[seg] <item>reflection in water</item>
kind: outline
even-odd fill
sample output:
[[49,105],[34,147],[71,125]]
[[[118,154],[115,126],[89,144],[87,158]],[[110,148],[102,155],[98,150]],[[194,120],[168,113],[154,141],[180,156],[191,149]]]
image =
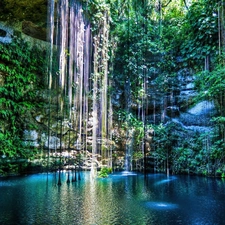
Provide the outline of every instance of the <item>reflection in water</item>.
[[172,181],[178,179],[176,177],[172,176],[168,177],[170,178],[164,179],[155,183],[155,185],[158,185],[168,183]]
[[147,208],[155,209],[158,210],[162,209],[162,210],[166,209],[164,210],[173,209],[177,209],[178,207],[178,205],[176,204],[164,202],[148,202],[145,204]]
[[67,182],[68,178],[68,172],[61,172],[61,186],[57,185],[58,181],[58,173],[48,174],[39,174],[22,177],[2,178],[0,182],[0,224],[5,225],[18,224],[27,225],[34,224],[57,225],[68,224],[89,225],[93,224],[104,225],[145,225],[166,224],[170,225],[179,224],[185,225],[194,224],[222,224],[225,219],[224,211],[225,209],[225,182],[221,180],[198,177],[178,176],[169,178],[163,174],[150,174],[146,176],[132,172],[126,173],[115,173],[104,179],[90,179],[90,173],[86,172],[80,173],[81,179],[76,182]]
[[122,172],[119,176],[135,176],[138,174],[133,172],[127,171]]

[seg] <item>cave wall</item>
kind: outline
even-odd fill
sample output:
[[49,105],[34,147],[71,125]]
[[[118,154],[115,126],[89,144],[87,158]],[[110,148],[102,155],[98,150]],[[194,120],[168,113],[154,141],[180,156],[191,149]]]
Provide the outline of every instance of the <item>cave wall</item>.
[[[166,93],[156,88],[154,79],[150,80],[148,92],[148,105],[147,124],[158,124],[162,123],[166,124],[175,123],[174,132],[178,132],[178,136],[181,136],[180,141],[185,137],[197,135],[195,132],[203,133],[211,129],[210,118],[216,113],[213,103],[205,101],[194,103],[194,98],[197,94],[194,83],[195,79],[194,72],[188,68],[183,68],[178,71],[175,81],[171,87],[171,91]],[[47,0],[39,0],[35,1],[25,0],[2,0],[0,3],[0,42],[4,44],[10,43],[19,34],[32,45],[36,45],[40,48],[44,49],[48,48],[47,38]],[[49,144],[47,141],[46,134],[48,123],[48,112],[44,111],[38,111],[33,113],[32,118],[41,127],[45,127],[45,134],[35,130],[24,130],[24,140],[26,144],[32,147],[45,149],[49,148],[52,150],[63,148],[70,145],[69,140],[75,147],[79,148],[80,143],[76,143],[77,137],[77,133],[70,132],[70,123],[66,119],[60,124],[56,121],[51,121],[52,127],[52,132]],[[118,168],[122,168],[124,163],[123,159],[124,155],[124,149],[126,149],[126,134],[120,127],[116,126],[112,132],[116,141],[114,143],[114,152],[118,152],[119,156],[115,160]],[[124,90],[120,90],[115,86],[115,90],[112,96],[113,109],[125,108],[125,103],[122,97]],[[131,108],[134,112],[138,112],[138,104],[134,100],[129,103]],[[63,133],[61,137],[59,127],[62,126]],[[185,132],[179,128],[181,128],[187,131],[189,135],[183,133]],[[150,149],[152,139],[148,144]],[[47,94],[43,93],[43,94],[47,100]],[[62,138],[62,142],[59,146],[60,138]],[[118,121],[114,121],[113,124],[118,124]],[[1,78],[0,73],[0,82],[4,82]],[[54,118],[55,114],[50,117]],[[91,143],[88,143],[90,148]]]

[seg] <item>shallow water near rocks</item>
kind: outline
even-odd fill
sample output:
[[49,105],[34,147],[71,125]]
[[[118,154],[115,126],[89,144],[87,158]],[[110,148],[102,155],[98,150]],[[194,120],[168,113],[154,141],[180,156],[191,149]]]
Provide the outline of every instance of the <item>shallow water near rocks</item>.
[[130,224],[137,225],[145,225],[183,224],[187,225],[196,224],[200,225],[209,224],[224,224],[225,218],[225,180],[191,176],[167,176],[163,174],[149,174],[145,176],[142,174],[130,172],[122,173],[113,173],[108,178],[100,179],[102,178],[91,179],[90,172],[81,172],[80,179],[73,183],[71,172],[69,176],[70,183],[67,183],[68,177],[68,172],[61,172],[61,186],[58,185],[58,172],[56,173],[31,175],[20,177],[0,178],[0,225],[29,224],[52,224],[60,225],[64,224],[71,225],[75,224],[82,225],[126,225]]

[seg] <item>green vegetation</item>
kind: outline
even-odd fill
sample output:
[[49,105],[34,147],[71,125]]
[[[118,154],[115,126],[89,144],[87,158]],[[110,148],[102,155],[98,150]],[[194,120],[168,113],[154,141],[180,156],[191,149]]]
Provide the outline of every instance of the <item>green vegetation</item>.
[[25,0],[1,0],[0,5],[0,10],[1,14],[0,15],[0,19],[4,21],[24,21],[22,20],[31,21],[40,24],[46,24],[47,16],[47,9],[48,1],[46,0],[37,0],[33,1]]
[[0,44],[0,72],[1,76],[0,97],[0,156],[3,163],[8,160],[23,159],[27,159],[36,153],[36,150],[32,150],[27,146],[25,146],[23,139],[23,133],[25,129],[32,129],[36,126],[32,119],[32,111],[43,106],[42,102],[43,102],[41,95],[39,97],[39,92],[43,87],[43,77],[45,68],[44,65],[44,54],[38,49],[29,47],[28,43],[17,37],[11,44]]
[[100,171],[98,173],[98,177],[100,178],[104,178],[108,177],[109,174],[112,173],[112,168],[104,167],[102,167]]
[[[148,142],[150,146],[146,154],[154,158],[158,171],[165,171],[168,166],[173,173],[197,173],[207,175],[218,175],[224,178],[225,170],[224,164],[225,160],[225,68],[225,42],[224,1],[204,0],[194,1],[188,6],[185,1],[166,0],[156,1],[145,0],[141,1],[135,0],[96,0],[90,1],[82,0],[84,11],[91,23],[94,40],[93,49],[92,73],[100,75],[91,81],[96,91],[90,98],[95,98],[97,108],[100,100],[108,96],[99,90],[108,72],[109,66],[110,91],[109,95],[115,96],[120,92],[119,101],[114,105],[113,121],[114,127],[118,126],[118,134],[112,134],[113,143],[123,150],[131,143],[133,151],[132,156],[135,163],[144,157],[143,152],[143,145],[146,141],[146,131],[150,129],[154,130],[154,140]],[[20,38],[16,38],[11,44],[0,44],[0,144],[1,148],[0,153],[1,160],[7,162],[7,159],[28,159],[36,153],[24,146],[23,137],[24,130],[33,128],[36,124],[29,119],[32,115],[32,111],[42,107],[43,100],[40,93],[45,87],[45,72],[44,53],[37,49],[31,47]],[[203,134],[196,132],[189,133],[181,126],[169,121],[161,115],[160,119],[151,118],[155,110],[161,113],[166,107],[172,97],[175,103],[180,100],[173,97],[179,95],[180,89],[178,85],[179,74],[181,70],[188,70],[190,75],[195,75],[195,88],[199,93],[189,102],[181,104],[180,109],[185,110],[187,105],[196,103],[201,100],[213,102],[216,108],[216,114],[211,118],[212,130]],[[46,1],[40,0],[33,3],[29,1],[17,1],[5,0],[0,3],[0,12],[5,12],[11,17],[16,17],[19,21],[28,20],[41,24],[47,19],[42,15],[46,10]],[[109,168],[102,168],[99,174],[100,177],[105,177],[109,173]],[[104,140],[107,134],[105,123],[106,118],[102,118],[102,128],[104,125]],[[53,68],[54,74],[57,69]]]
[[[190,135],[181,127],[173,123],[165,125],[163,120],[158,124],[152,124],[155,132],[150,155],[154,157],[159,171],[165,171],[168,166],[173,173],[195,173],[215,176],[217,168],[224,172],[225,150],[224,141],[225,133],[224,76],[224,49],[225,45],[224,34],[224,6],[221,2],[210,0],[193,1],[192,5],[186,5],[184,1],[161,1],[161,7],[157,1],[132,1],[123,3],[119,1],[111,1],[112,29],[111,33],[113,41],[117,42],[117,48],[114,52],[113,67],[114,65],[113,81],[116,87],[115,92],[122,89],[122,102],[127,102],[127,105],[121,104],[125,110],[119,110],[115,116],[115,120],[119,121],[120,127],[126,131],[134,128],[134,139],[138,139],[137,143],[143,141],[144,124],[141,115],[143,111],[147,114],[148,102],[155,101],[154,95],[174,96],[179,90],[177,83],[179,70],[187,69],[196,75],[195,86],[199,93],[193,101],[205,100],[211,101],[215,104],[218,116],[212,118],[213,131],[204,135],[197,132]],[[139,152],[140,148],[135,144],[133,150]],[[186,102],[180,109],[184,109],[190,103]],[[145,123],[149,125],[153,122],[147,119]],[[131,101],[136,107],[129,105]]]

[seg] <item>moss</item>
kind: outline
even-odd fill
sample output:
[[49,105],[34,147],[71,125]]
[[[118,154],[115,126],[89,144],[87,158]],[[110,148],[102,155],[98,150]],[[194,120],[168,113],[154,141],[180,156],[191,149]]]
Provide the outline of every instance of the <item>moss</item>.
[[0,20],[7,21],[13,20],[20,21],[26,20],[34,22],[36,24],[46,24],[47,18],[47,11],[48,1],[46,0],[37,0],[33,1],[27,0],[1,0],[0,7],[1,16],[0,14]]

